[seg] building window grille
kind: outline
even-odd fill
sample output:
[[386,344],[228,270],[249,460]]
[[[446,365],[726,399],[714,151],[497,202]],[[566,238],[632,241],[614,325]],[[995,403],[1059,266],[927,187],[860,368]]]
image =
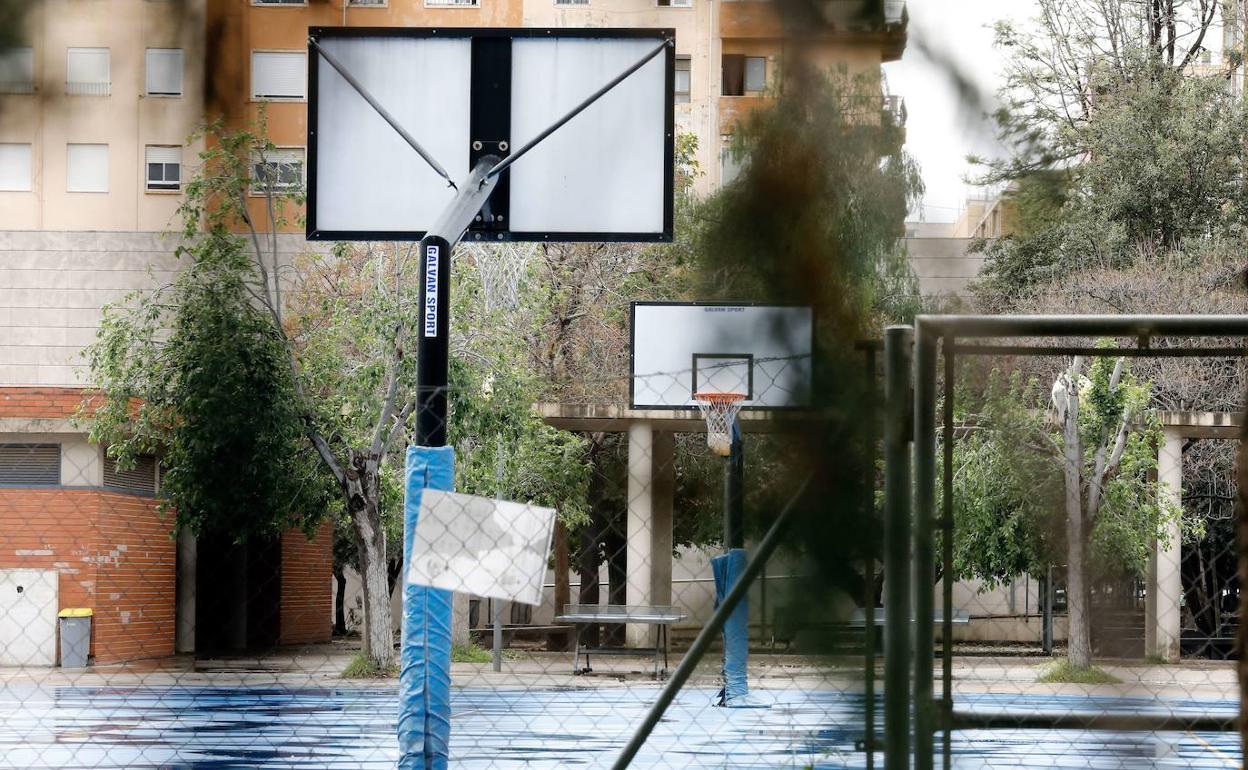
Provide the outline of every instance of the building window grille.
[[59,444],[12,443],[0,445],[0,484],[26,486],[56,486],[60,484],[61,474],[61,453]]

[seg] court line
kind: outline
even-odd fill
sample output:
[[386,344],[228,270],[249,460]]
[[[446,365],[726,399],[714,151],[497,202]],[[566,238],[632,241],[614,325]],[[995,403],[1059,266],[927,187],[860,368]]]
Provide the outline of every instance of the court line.
[[1243,770],[1243,765],[1235,762],[1232,758],[1190,730],[1186,730],[1187,734],[1215,754],[1230,766],[1239,770]]

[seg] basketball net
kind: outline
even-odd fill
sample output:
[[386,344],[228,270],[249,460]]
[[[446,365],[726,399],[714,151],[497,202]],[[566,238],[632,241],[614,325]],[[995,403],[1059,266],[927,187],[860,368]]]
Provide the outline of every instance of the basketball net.
[[533,248],[527,245],[511,243],[485,245],[473,244],[472,251],[481,276],[484,302],[487,310],[516,308],[519,303],[519,286],[528,263]]
[[731,453],[733,427],[738,413],[745,398],[745,394],[732,392],[704,392],[695,393],[695,398],[707,426],[707,443],[709,448],[718,455],[728,457]]

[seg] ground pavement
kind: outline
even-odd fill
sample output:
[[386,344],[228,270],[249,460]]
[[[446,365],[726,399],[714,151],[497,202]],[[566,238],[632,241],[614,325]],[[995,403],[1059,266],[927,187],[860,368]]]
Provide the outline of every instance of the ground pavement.
[[[339,646],[286,655],[104,667],[84,671],[0,669],[0,768],[390,768],[395,758],[394,726],[397,702],[395,681],[348,681],[337,677],[350,656]],[[657,695],[659,685],[643,677],[651,659],[625,657],[596,660],[594,676],[572,676],[569,655],[528,653],[506,660],[499,674],[487,664],[454,665],[452,767],[466,770],[584,768],[607,768]],[[751,684],[768,709],[727,710],[714,707],[715,662],[701,666],[633,765],[640,768],[864,768],[861,676],[797,655],[754,655],[751,668]],[[1012,658],[960,659],[955,669],[955,698],[960,708],[1074,713],[1162,710],[1196,713],[1235,713],[1234,671],[1226,664],[1186,664],[1179,666],[1108,666],[1124,683],[1104,686],[1035,685],[1040,660]],[[1086,731],[993,730],[955,733],[951,766],[958,768],[1217,768],[1240,766],[1234,734],[1111,734]]]

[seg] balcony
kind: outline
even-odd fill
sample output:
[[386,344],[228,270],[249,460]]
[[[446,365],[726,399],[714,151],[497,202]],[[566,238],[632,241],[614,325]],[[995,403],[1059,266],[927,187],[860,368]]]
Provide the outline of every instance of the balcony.
[[111,96],[111,82],[99,82],[67,81],[65,91],[66,95],[81,96]]
[[721,133],[732,133],[736,123],[746,117],[753,111],[760,108],[770,100],[762,95],[742,95],[740,96],[720,96],[719,101],[719,129]]

